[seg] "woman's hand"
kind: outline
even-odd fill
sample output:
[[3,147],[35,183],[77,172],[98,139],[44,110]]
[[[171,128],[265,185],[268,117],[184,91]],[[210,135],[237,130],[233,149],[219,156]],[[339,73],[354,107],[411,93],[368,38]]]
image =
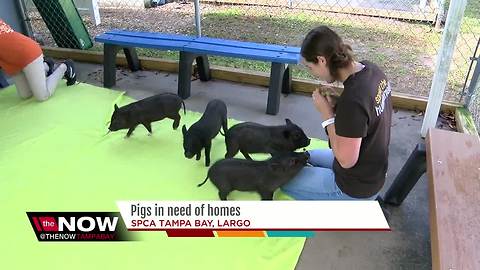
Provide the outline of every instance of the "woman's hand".
[[[321,95],[318,88],[313,92],[312,96],[313,102],[317,110],[321,113],[323,120],[326,120],[330,118],[334,117],[334,113],[333,108],[335,104],[331,104],[327,98]],[[332,101],[333,103],[333,98]]]
[[336,107],[338,99],[338,97],[333,95],[327,94],[326,99],[327,97],[327,100],[331,106],[333,111],[333,114],[337,113],[336,112]]

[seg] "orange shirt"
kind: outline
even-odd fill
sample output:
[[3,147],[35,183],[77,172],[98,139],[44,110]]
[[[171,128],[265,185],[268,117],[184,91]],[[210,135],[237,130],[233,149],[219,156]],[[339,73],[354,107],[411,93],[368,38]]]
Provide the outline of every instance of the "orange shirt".
[[42,51],[38,43],[30,38],[13,30],[10,26],[0,19],[0,68],[8,75],[12,76],[18,73],[29,64],[42,55]]

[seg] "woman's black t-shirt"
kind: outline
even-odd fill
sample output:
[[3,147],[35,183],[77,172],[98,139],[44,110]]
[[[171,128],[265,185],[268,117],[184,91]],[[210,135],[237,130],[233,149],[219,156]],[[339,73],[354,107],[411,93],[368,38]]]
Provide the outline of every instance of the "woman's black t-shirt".
[[365,66],[362,70],[350,76],[344,83],[344,90],[337,102],[335,121],[336,135],[353,138],[362,138],[361,146],[358,160],[354,167],[348,169],[342,168],[335,158],[333,168],[337,184],[342,191],[352,197],[359,198],[366,198],[375,195],[382,187],[385,181],[388,164],[388,148],[390,140],[391,116],[392,112],[391,91],[390,85],[383,71],[376,65],[368,61],[360,62]]

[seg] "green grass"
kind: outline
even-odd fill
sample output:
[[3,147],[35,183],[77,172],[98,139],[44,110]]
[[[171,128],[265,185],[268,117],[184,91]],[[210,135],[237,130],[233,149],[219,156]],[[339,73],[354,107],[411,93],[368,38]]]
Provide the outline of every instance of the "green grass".
[[[328,25],[334,29],[349,43],[357,50],[359,59],[369,59],[384,68],[390,77],[401,85],[401,77],[408,74],[419,77],[425,81],[433,73],[418,62],[418,55],[422,55],[429,51],[428,46],[433,46],[422,40],[422,36],[408,31],[394,31],[399,29],[388,24],[366,23],[367,19],[357,20],[339,19],[334,17],[324,16],[320,13],[305,12],[283,13],[272,15],[259,10],[255,10],[255,15],[241,15],[237,8],[225,11],[215,12],[205,14],[202,23],[205,34],[209,36],[277,44],[286,44],[299,47],[307,32],[318,25]],[[224,60],[221,65],[264,71],[269,68],[269,63],[250,65],[250,61]],[[293,68],[293,77],[306,78],[312,78],[305,69]],[[421,32],[428,32],[429,26],[420,24],[416,27]],[[400,49],[398,44],[403,44]],[[425,87],[428,83],[424,83]]]
[[480,1],[474,0],[469,0],[467,4],[467,7],[465,13],[465,17],[480,19]]
[[[397,91],[426,96],[428,93],[433,73],[432,61],[435,57],[441,41],[441,33],[434,31],[431,25],[423,23],[411,23],[349,15],[336,15],[328,13],[277,9],[273,13],[261,8],[247,9],[240,7],[232,7],[227,9],[207,10],[203,13],[202,26],[204,35],[221,38],[276,44],[284,44],[294,46],[300,46],[303,39],[307,32],[318,25],[326,25],[332,28],[342,36],[346,42],[352,45],[359,60],[366,59],[373,61],[384,69]],[[471,56],[470,50],[466,47],[455,54],[455,66],[449,77],[450,92],[456,92],[462,86],[469,63],[465,58]],[[471,1],[467,8],[465,18],[462,24],[462,37],[469,41],[474,39],[473,33],[480,33],[480,1]],[[241,59],[221,57],[210,57],[210,64],[243,69],[266,72],[270,72],[270,63]],[[147,49],[139,49],[139,55],[169,59],[178,60],[178,52],[169,52]],[[294,77],[312,79],[311,75],[303,68],[294,66],[292,70]],[[190,34],[196,34],[193,26],[188,29],[183,29],[183,33]]]

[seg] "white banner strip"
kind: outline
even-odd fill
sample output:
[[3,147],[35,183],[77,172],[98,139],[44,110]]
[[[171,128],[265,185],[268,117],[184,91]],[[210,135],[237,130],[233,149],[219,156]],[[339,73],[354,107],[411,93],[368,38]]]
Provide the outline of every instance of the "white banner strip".
[[129,230],[155,230],[188,229],[237,230],[390,230],[389,226],[378,203],[374,201],[118,201],[117,205],[126,225]]

